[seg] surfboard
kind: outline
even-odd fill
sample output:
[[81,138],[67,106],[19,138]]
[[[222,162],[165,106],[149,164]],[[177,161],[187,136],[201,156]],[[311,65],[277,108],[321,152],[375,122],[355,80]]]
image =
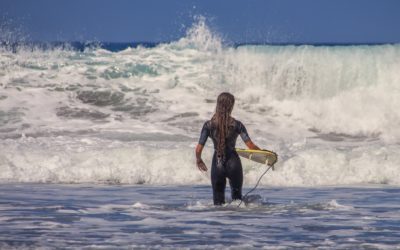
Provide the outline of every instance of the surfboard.
[[277,162],[277,158],[278,158],[277,154],[271,151],[267,150],[262,150],[242,149],[238,149],[237,147],[236,151],[238,154],[240,156],[248,159],[262,164],[266,164],[270,166],[272,166]]

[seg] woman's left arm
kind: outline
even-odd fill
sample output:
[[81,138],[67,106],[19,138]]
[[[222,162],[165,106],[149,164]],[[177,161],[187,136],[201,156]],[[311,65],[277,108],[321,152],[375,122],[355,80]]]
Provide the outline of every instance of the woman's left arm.
[[202,171],[207,171],[207,168],[205,164],[201,158],[202,151],[204,147],[203,145],[199,144],[198,144],[195,151],[196,157],[196,164],[199,170]]

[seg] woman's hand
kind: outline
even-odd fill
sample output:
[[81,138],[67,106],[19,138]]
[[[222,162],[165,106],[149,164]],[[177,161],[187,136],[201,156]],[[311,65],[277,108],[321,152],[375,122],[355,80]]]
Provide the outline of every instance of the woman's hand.
[[200,171],[202,171],[206,172],[208,170],[204,162],[200,159],[200,160],[197,161],[197,166]]

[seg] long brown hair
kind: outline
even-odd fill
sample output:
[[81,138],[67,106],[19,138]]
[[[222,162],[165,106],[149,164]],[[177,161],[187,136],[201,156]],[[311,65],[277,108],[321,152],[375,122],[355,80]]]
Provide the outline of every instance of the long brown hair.
[[227,92],[223,92],[218,96],[217,101],[216,110],[211,120],[213,125],[216,129],[217,141],[217,155],[219,159],[223,159],[225,155],[225,142],[228,132],[228,128],[231,121],[231,114],[234,105],[235,99],[233,95]]

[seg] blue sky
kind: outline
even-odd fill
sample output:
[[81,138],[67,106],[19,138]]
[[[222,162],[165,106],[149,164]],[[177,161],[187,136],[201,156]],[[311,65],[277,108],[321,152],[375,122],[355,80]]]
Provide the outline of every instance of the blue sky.
[[212,29],[217,32],[228,42],[241,43],[250,42],[267,43],[400,43],[400,0],[249,0],[245,1],[229,0],[144,0],[140,1],[130,0],[24,0],[0,0],[0,15],[1,27],[7,26],[7,29],[19,29],[32,40],[39,41],[99,41],[122,42],[147,41],[154,42],[175,40],[184,35],[186,29],[193,21],[193,16],[198,15],[204,16]]

